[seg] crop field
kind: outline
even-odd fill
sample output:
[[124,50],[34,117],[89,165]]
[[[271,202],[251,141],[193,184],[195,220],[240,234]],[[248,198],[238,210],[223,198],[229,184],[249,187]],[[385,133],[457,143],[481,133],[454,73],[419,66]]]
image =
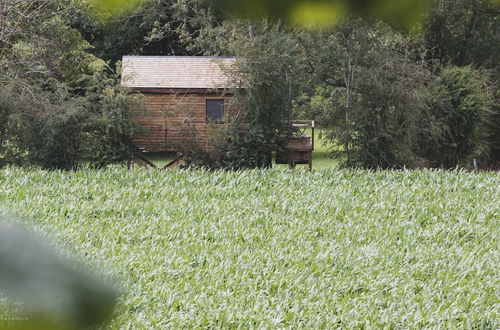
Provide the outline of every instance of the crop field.
[[0,171],[0,213],[17,214],[26,223],[93,269],[100,269],[114,280],[122,292],[111,327],[116,328],[258,328],[464,328],[495,329],[500,326],[500,175],[493,173],[471,173],[456,171],[370,171],[325,169],[313,172],[283,169],[230,172],[207,172],[196,170],[173,170],[164,172],[140,169],[129,171],[118,166],[102,170],[85,170],[69,172],[6,168]]

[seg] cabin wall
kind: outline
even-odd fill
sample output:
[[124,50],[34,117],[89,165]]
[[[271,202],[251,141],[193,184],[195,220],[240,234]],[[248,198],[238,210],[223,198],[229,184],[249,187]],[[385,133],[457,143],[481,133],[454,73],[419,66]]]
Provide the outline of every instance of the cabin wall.
[[209,136],[224,123],[207,123],[206,114],[206,100],[211,99],[224,99],[224,115],[228,117],[234,116],[237,112],[237,108],[233,103],[234,101],[232,96],[225,96],[203,93],[172,93],[168,91],[155,90],[155,92],[143,92],[142,104],[144,109],[140,111],[135,111],[132,115],[132,119],[143,127],[149,132],[145,135],[131,137],[135,146],[146,148],[147,151],[155,152],[164,151],[172,152],[195,146],[206,147],[210,140]]

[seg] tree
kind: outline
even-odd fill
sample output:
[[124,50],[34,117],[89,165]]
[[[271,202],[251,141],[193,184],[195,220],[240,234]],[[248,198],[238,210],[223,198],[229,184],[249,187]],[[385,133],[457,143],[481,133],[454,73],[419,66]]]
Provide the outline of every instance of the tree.
[[78,30],[87,41],[93,45],[92,53],[102,59],[114,63],[120,60],[123,55],[192,55],[196,53],[189,49],[190,43],[205,29],[217,24],[218,14],[201,0],[162,0],[156,1],[148,0],[139,2],[137,6],[104,18],[99,16],[99,12],[102,8],[91,2],[83,2],[67,15],[70,25]]
[[[301,31],[291,29],[285,25],[264,20],[259,22],[235,19],[204,33],[196,42],[196,46],[234,55],[239,59],[234,69],[227,72],[236,87],[233,91],[240,113],[233,119],[225,133],[220,135],[228,137],[221,140],[210,153],[218,155],[213,165],[233,169],[249,167],[271,167],[271,151],[284,146],[290,125],[292,99],[299,94],[308,78]],[[202,157],[201,161],[205,161],[211,157]]]
[[[311,48],[316,50],[310,58],[316,77],[314,91],[306,93],[295,101],[295,112],[304,115],[308,114],[327,129],[325,136],[336,152],[346,155],[344,165],[374,168],[435,166],[439,167],[470,166],[472,157],[486,161],[488,154],[496,155],[500,149],[498,107],[491,99],[498,87],[487,78],[499,67],[487,67],[498,54],[488,52],[484,58],[470,50],[464,50],[460,53],[448,53],[446,61],[457,61],[462,57],[485,69],[476,70],[471,67],[456,68],[439,65],[445,58],[435,58],[435,50],[421,37],[428,36],[427,32],[406,35],[398,33],[384,24],[351,19],[332,29],[317,33],[311,39]],[[495,20],[490,17],[487,23],[478,24],[487,36],[482,36],[485,40],[492,37],[491,22]],[[463,44],[457,43],[455,50],[463,49]]]
[[473,65],[495,70],[498,74],[500,58],[500,44],[497,39],[500,32],[500,6],[484,0],[458,0],[454,1],[434,0],[425,29],[425,38],[431,59],[439,59],[443,65],[449,64],[460,66]]
[[419,140],[423,135],[434,136],[435,131],[429,123],[429,95],[427,87],[431,74],[416,45],[407,37],[395,32],[383,23],[374,24],[352,17],[343,24],[323,33],[314,46],[313,64],[319,82],[312,95],[304,96],[296,102],[296,107],[302,111],[307,111],[325,127],[324,137],[334,149],[331,150],[345,155],[344,165],[369,168],[415,167],[425,165],[425,160],[419,156]]
[[500,7],[498,1],[473,0],[461,0],[453,1],[435,0],[430,13],[428,21],[425,27],[425,39],[429,53],[429,58],[440,61],[442,65],[471,66],[481,70],[483,78],[492,82],[489,85],[495,98],[489,122],[485,129],[488,133],[488,143],[491,147],[491,162],[500,162],[500,91],[500,65],[500,43],[498,39],[500,32]]
[[444,67],[431,85],[431,89],[433,98],[432,107],[433,114],[441,129],[439,144],[428,152],[426,156],[431,160],[433,166],[438,166],[448,168],[459,166],[471,166],[473,157],[479,160],[486,160],[489,155],[491,146],[488,136],[487,126],[491,118],[493,101],[490,83],[481,72],[470,67]]
[[100,165],[126,157],[126,147],[131,126],[128,116],[129,105],[126,101],[126,92],[119,87],[119,80],[106,63],[88,52],[92,46],[83,39],[79,32],[69,26],[65,18],[72,9],[70,2],[45,0],[27,3],[16,0],[6,0],[2,5],[2,24],[9,29],[3,32],[0,65],[0,116],[3,120],[0,126],[0,157],[3,163],[15,163],[26,162],[48,168],[61,168],[68,169],[76,167],[84,157]]

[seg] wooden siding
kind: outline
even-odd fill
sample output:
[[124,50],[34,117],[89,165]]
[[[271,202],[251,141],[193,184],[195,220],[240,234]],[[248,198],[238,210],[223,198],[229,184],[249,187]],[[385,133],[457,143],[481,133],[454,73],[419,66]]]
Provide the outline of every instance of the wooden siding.
[[209,141],[209,137],[211,132],[225,124],[207,123],[206,116],[206,99],[224,99],[224,114],[229,117],[234,116],[237,111],[236,107],[232,104],[232,97],[227,95],[221,96],[210,94],[177,94],[143,93],[143,105],[146,111],[138,111],[132,114],[132,119],[143,126],[149,132],[145,135],[132,137],[132,141],[136,146],[146,148],[147,151],[157,152],[158,151],[178,151],[184,148],[197,145],[201,147],[206,147]]

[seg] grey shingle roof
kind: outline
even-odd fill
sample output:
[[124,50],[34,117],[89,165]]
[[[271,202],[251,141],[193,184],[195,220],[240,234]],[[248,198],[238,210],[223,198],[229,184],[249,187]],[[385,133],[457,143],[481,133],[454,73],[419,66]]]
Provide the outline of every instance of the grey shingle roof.
[[230,84],[223,68],[231,66],[235,62],[236,58],[232,57],[200,57],[154,56],[124,56],[122,64],[122,85],[126,87],[135,88],[203,88],[211,89],[214,88],[229,88]]

